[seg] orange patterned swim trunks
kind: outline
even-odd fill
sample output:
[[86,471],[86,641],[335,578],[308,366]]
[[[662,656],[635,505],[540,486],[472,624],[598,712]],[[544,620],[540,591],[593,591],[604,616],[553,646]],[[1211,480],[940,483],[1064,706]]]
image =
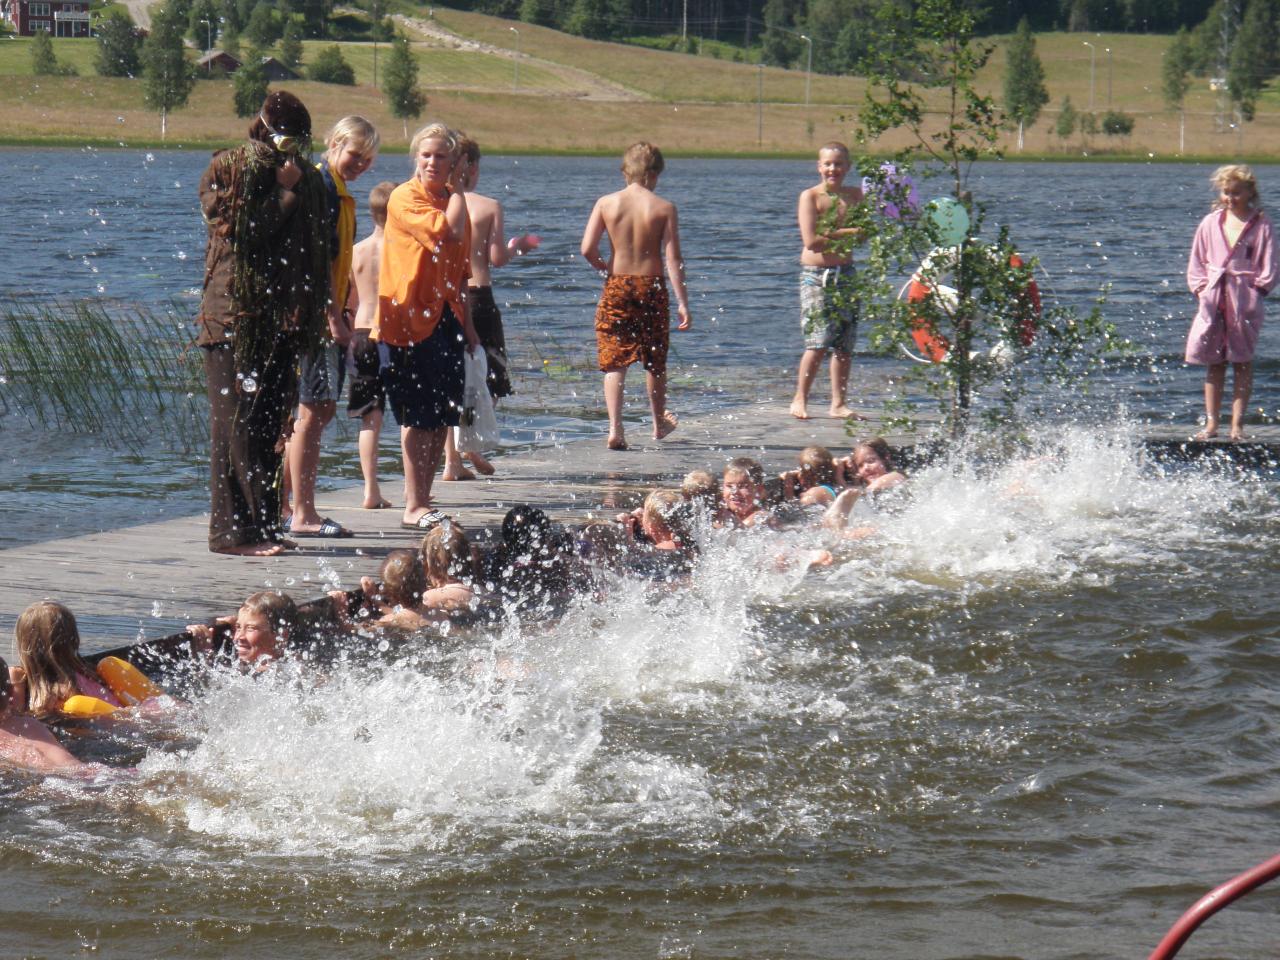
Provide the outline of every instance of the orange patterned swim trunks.
[[608,276],[596,313],[595,322],[600,370],[605,371],[624,369],[634,363],[640,362],[646,371],[657,374],[665,373],[669,341],[669,302],[664,278],[660,276],[623,276]]

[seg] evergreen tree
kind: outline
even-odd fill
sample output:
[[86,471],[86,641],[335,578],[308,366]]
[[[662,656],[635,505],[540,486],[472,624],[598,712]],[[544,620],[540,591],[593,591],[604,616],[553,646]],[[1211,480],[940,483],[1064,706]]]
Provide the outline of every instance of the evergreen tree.
[[763,9],[765,28],[761,38],[761,56],[763,62],[770,65],[788,67],[798,58],[803,43],[797,35],[795,13],[803,10],[803,0],[766,0]]
[[228,26],[224,31],[220,39],[220,46],[223,52],[238,60],[241,58],[241,48],[239,31]]
[[548,27],[555,27],[558,21],[556,0],[522,0],[520,11],[520,19],[525,22]]
[[254,116],[260,110],[268,92],[269,84],[264,64],[264,54],[262,50],[252,47],[247,53],[243,65],[235,72],[233,99],[236,116],[244,118]]
[[212,49],[217,40],[219,20],[217,10],[212,0],[196,0],[191,4],[187,17],[187,37],[198,49],[205,51]]
[[1004,86],[1005,109],[1008,116],[1018,123],[1018,149],[1022,151],[1024,144],[1024,128],[1034,124],[1041,110],[1049,101],[1049,95],[1045,85],[1044,69],[1036,51],[1035,42],[1028,20],[1024,16],[1019,23],[1017,29],[1008,46]]
[[263,49],[271,47],[281,36],[282,28],[274,8],[265,0],[261,0],[254,7],[244,31],[245,38],[253,45]]
[[610,8],[608,0],[574,0],[571,10],[565,21],[565,30],[570,33],[590,39],[606,39],[613,35],[614,27],[610,17]]
[[1252,121],[1255,115],[1257,99],[1265,82],[1276,73],[1277,28],[1275,7],[1272,0],[1250,0],[1244,14],[1242,25],[1232,45],[1227,74],[1228,87],[1233,101],[1246,121]]
[[[302,15],[304,27],[307,37],[314,39],[323,38],[328,34],[328,20],[332,10],[332,0],[300,0],[297,9]],[[379,19],[375,13],[374,20]]]
[[30,52],[32,71],[36,76],[54,76],[60,73],[60,67],[53,49],[52,40],[48,31],[35,30],[30,47]]
[[302,42],[302,30],[296,19],[290,18],[285,27],[280,46],[280,57],[282,62],[292,69],[297,69],[302,65],[304,50]]
[[407,140],[407,119],[419,117],[427,102],[427,98],[418,87],[418,65],[411,52],[407,38],[399,34],[392,42],[392,48],[383,74],[383,91],[392,115],[402,119]]
[[1162,68],[1162,90],[1165,101],[1173,109],[1179,111],[1179,155],[1185,151],[1185,119],[1184,100],[1190,86],[1189,74],[1193,67],[1194,57],[1190,33],[1184,25],[1177,33],[1165,53]]
[[1065,141],[1075,131],[1078,120],[1077,112],[1072,104],[1069,96],[1065,96],[1062,102],[1057,119],[1054,126],[1054,131],[1058,137]]
[[195,72],[185,55],[182,34],[185,23],[180,11],[166,3],[153,14],[151,32],[144,42],[142,50],[142,62],[144,74],[144,100],[148,106],[160,112],[162,139],[167,135],[167,117],[169,112],[185,106],[195,82]]
[[321,49],[307,69],[308,79],[319,82],[351,86],[356,83],[353,69],[342,56],[340,48],[336,43]]
[[100,76],[117,77],[135,77],[141,73],[140,54],[141,38],[131,19],[123,11],[115,10],[99,22],[96,32],[97,50],[95,56],[95,70]]

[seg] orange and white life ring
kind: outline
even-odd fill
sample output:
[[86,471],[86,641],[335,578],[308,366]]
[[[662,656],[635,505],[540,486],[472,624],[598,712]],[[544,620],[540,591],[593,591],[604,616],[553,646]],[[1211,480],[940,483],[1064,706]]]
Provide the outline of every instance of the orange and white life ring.
[[[909,309],[912,328],[912,338],[923,359],[928,362],[939,363],[946,359],[950,351],[950,342],[938,331],[930,318],[921,310]],[[934,251],[912,276],[905,287],[905,299],[909,305],[922,304],[930,297],[932,287],[933,296],[946,309],[954,308],[958,297],[956,289],[940,281],[926,282],[922,276],[929,261],[940,251]],[[1018,327],[1019,341],[1023,347],[1029,347],[1034,340],[1042,310],[1041,298],[1035,279],[1031,276],[1025,289],[1019,296],[1019,312],[1021,316]],[[1025,267],[1025,262],[1015,252],[1009,259],[1010,266],[1016,268]]]

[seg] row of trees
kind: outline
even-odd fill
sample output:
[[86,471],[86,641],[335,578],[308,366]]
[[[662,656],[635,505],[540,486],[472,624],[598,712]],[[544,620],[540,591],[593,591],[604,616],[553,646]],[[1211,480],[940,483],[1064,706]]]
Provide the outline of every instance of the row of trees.
[[[146,105],[160,112],[162,137],[166,136],[168,113],[185,107],[200,73],[188,58],[183,38],[190,12],[181,0],[172,0],[153,10],[151,32],[144,38],[127,16],[117,10],[98,25],[95,68],[101,76],[142,78]],[[408,119],[419,117],[428,100],[418,87],[418,66],[406,37],[398,35],[391,40],[391,50],[382,74],[382,90],[391,113],[403,121],[407,135]],[[252,116],[259,108],[269,89],[264,63],[264,48],[251,46],[234,76],[233,101],[238,117]],[[337,43],[322,49],[307,68],[308,77],[316,81],[351,85],[355,83],[354,69],[346,62]],[[58,64],[48,34],[38,34],[32,45],[33,69],[38,75],[75,72]],[[295,68],[302,65],[303,49],[300,37],[281,37],[281,61]]]

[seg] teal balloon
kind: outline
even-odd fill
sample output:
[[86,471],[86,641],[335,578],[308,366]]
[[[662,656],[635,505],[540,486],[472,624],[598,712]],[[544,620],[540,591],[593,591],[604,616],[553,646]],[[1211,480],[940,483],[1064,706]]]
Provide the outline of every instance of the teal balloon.
[[965,240],[970,224],[969,216],[964,206],[954,198],[948,197],[932,199],[927,206],[927,212],[930,222],[934,225],[939,244],[943,246],[958,246]]

